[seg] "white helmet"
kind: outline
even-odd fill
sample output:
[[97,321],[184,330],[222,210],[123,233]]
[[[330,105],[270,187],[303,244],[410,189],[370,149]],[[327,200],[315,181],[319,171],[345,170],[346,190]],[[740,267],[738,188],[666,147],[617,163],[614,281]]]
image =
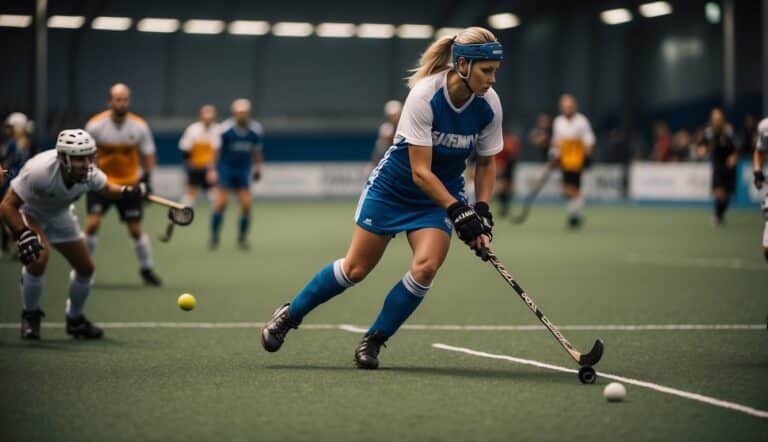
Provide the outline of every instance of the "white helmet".
[[384,109],[386,115],[399,115],[402,109],[402,104],[400,101],[396,100],[391,100],[386,102]]
[[29,120],[27,116],[23,113],[19,112],[13,112],[6,117],[5,125],[13,128],[16,130],[23,130],[30,133],[34,130],[33,122]]
[[76,156],[87,156],[95,154],[97,150],[96,144],[92,136],[82,129],[70,129],[61,131],[58,136],[56,145],[56,149],[59,154],[62,154]]

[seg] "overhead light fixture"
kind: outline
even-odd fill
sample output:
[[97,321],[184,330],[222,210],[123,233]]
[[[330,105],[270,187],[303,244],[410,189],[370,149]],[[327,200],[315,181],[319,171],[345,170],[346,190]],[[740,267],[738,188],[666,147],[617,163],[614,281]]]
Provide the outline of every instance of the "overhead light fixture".
[[32,21],[32,16],[28,15],[0,15],[0,27],[8,27],[25,28],[31,25]]
[[600,13],[601,20],[605,23],[609,25],[616,25],[628,22],[632,20],[632,14],[628,9],[622,8],[617,9],[606,10]]
[[500,30],[513,28],[519,26],[520,24],[519,18],[514,14],[510,13],[498,13],[488,17],[488,21],[489,25],[495,29]]
[[228,33],[236,35],[266,35],[270,30],[270,24],[266,21],[242,20],[231,21],[228,27]]
[[272,27],[272,33],[277,36],[286,37],[307,37],[313,33],[313,25],[305,22],[277,22]]
[[321,23],[315,27],[315,32],[319,37],[336,38],[349,38],[355,35],[356,28],[354,24],[348,23]]
[[124,31],[130,28],[132,24],[132,19],[127,17],[118,17],[100,16],[95,18],[91,23],[91,27],[97,30]]
[[464,28],[452,27],[444,27],[439,29],[438,29],[436,33],[436,38],[441,38],[447,36],[454,36],[459,34],[464,31]]
[[392,38],[395,34],[395,26],[390,24],[383,24],[363,23],[358,26],[357,31],[357,36],[361,38],[370,38],[383,39]]
[[53,15],[49,18],[47,23],[49,28],[69,29],[76,29],[82,27],[85,21],[85,16]]
[[179,20],[175,19],[157,18],[143,18],[137,24],[137,30],[142,32],[163,33],[172,33],[177,31],[179,27]]
[[183,32],[189,34],[220,34],[224,29],[224,22],[220,20],[213,20],[191,19],[185,22],[183,26]]
[[663,1],[658,1],[654,2],[642,4],[639,7],[640,14],[647,18],[657,17],[660,16],[667,15],[672,13],[672,7],[669,2]]
[[706,18],[709,23],[714,24],[720,23],[722,14],[720,4],[713,2],[709,2],[705,4],[705,14]]
[[434,33],[434,29],[431,25],[413,24],[402,24],[397,29],[397,37],[405,39],[428,39],[432,37]]

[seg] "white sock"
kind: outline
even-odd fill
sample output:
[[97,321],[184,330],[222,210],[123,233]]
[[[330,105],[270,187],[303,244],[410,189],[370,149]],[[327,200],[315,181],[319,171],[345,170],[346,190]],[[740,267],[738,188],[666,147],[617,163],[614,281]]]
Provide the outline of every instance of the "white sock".
[[575,217],[581,217],[584,204],[583,196],[579,195],[579,196],[569,199],[567,206],[567,210],[569,215]]
[[153,268],[153,263],[151,245],[149,237],[146,233],[143,233],[139,240],[135,241],[135,249],[137,257],[140,263],[140,267],[143,269]]
[[66,304],[66,313],[69,318],[76,318],[83,315],[84,305],[89,295],[93,281],[93,277],[84,278],[80,277],[73,269],[70,274],[69,297]]
[[40,300],[42,295],[42,291],[45,278],[44,274],[37,276],[28,273],[23,266],[21,279],[22,283],[23,307],[26,310],[36,310],[40,309]]
[[90,255],[93,255],[96,245],[98,241],[98,236],[96,235],[86,235],[86,244]]

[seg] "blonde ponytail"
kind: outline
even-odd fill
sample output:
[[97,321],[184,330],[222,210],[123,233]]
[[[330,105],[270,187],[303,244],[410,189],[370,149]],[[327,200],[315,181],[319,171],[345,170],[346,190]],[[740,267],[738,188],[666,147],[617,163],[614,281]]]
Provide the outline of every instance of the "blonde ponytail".
[[470,27],[465,29],[456,36],[445,36],[433,42],[421,56],[418,66],[410,70],[411,74],[407,79],[410,89],[420,80],[433,74],[447,70],[452,68],[451,63],[452,47],[454,40],[461,44],[476,44],[493,42],[497,41],[496,37],[491,32],[484,28],[480,27]]

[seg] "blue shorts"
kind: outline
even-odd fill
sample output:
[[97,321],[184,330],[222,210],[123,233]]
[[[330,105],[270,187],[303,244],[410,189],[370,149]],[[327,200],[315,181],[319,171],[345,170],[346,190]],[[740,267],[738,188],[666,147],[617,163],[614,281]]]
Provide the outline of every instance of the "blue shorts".
[[436,228],[447,232],[449,236],[452,234],[453,226],[444,209],[434,204],[423,204],[417,205],[409,204],[392,197],[384,197],[366,186],[360,197],[355,215],[355,221],[357,225],[366,230],[379,235],[394,235],[404,231],[408,232],[425,228]]
[[248,188],[250,185],[250,170],[231,170],[233,169],[218,168],[218,185],[225,188],[230,189]]

